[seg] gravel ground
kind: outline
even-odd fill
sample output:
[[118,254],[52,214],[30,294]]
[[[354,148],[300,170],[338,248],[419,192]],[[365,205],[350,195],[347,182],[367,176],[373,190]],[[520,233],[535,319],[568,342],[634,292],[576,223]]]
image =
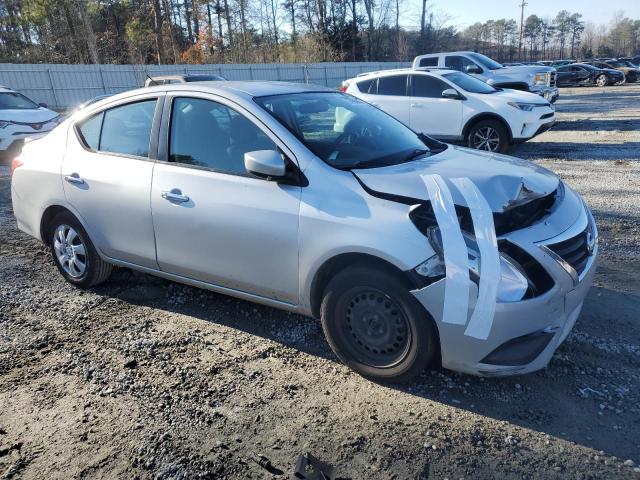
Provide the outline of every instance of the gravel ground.
[[[327,345],[317,321],[121,269],[104,285],[84,293],[63,282],[42,245],[16,230],[11,208],[7,167],[0,167],[0,479],[113,478],[254,478],[290,478],[298,454],[308,451],[335,466],[339,477],[356,479],[621,478],[640,479],[640,343],[640,206],[640,86],[563,90],[558,106],[558,126],[512,152],[555,170],[592,205],[601,233],[601,266],[574,331],[544,371],[522,377],[483,379],[440,370],[428,371],[412,385],[393,389],[365,381],[338,362]],[[252,459],[258,453],[268,456],[274,468],[269,473]]]

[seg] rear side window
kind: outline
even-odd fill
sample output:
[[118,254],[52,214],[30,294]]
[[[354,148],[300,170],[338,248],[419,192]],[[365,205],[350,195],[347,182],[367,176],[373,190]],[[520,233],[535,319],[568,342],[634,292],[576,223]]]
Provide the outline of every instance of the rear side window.
[[363,93],[375,94],[376,92],[376,80],[378,79],[371,79],[362,81],[356,83],[357,86],[359,91]]
[[438,56],[434,57],[422,58],[419,62],[419,67],[437,67],[438,63]]
[[149,152],[150,136],[156,104],[156,99],[125,105],[106,110],[104,114],[99,150],[105,152],[147,157]]
[[425,75],[415,75],[412,77],[413,87],[413,96],[418,97],[438,98],[442,98],[442,92],[450,87],[444,82],[431,76]]
[[98,150],[103,117],[104,113],[100,112],[86,120],[77,128],[86,146],[93,150]]
[[378,81],[378,95],[406,96],[407,75],[398,75],[394,76],[379,77]]
[[103,111],[85,120],[76,127],[84,145],[92,150],[108,153],[122,154],[143,157],[148,157],[151,131],[157,100],[153,99],[127,104]]

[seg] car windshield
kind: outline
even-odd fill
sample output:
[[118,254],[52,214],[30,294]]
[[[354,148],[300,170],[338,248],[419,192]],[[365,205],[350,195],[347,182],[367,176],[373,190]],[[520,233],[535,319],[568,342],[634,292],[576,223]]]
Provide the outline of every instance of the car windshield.
[[382,167],[407,162],[421,156],[437,153],[447,148],[445,144],[416,133],[394,118],[373,106],[352,96],[336,92],[306,92],[291,94],[257,97],[253,100],[268,112],[290,131],[316,155],[331,166],[342,169]]
[[478,79],[462,72],[454,72],[445,74],[442,76],[464,90],[471,93],[488,94],[494,93],[498,91],[497,89]]
[[484,55],[477,53],[473,53],[469,54],[469,58],[470,57],[483,66],[490,70],[496,70],[504,67],[501,64]]
[[40,105],[38,105],[23,95],[16,92],[7,92],[5,93],[0,93],[0,110],[19,109],[17,110],[30,109],[38,109]]

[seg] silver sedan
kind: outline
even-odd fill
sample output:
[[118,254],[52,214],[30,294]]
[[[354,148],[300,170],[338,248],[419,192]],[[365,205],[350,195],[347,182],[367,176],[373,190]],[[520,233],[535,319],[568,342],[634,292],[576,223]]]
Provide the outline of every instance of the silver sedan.
[[597,232],[592,215],[580,197],[551,172],[516,158],[451,146],[416,133],[382,111],[354,97],[315,86],[269,82],[220,82],[152,87],[113,96],[78,111],[44,139],[29,143],[13,164],[12,201],[19,228],[48,244],[57,268],[68,282],[85,289],[107,280],[114,264],[321,319],[326,338],[338,357],[362,375],[380,381],[406,381],[435,361],[447,368],[479,375],[502,375],[534,371],[545,366],[576,321],[594,274],[597,252]]

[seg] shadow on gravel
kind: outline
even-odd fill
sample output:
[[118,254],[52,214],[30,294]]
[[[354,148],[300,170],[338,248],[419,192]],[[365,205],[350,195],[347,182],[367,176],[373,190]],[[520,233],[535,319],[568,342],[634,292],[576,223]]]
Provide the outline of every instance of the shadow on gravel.
[[[585,310],[578,321],[576,331],[558,351],[548,368],[537,373],[516,377],[480,378],[439,369],[428,370],[412,384],[400,386],[390,385],[381,386],[402,393],[520,426],[625,458],[635,454],[634,438],[622,443],[612,425],[637,421],[630,412],[615,417],[599,417],[600,403],[624,393],[604,391],[597,362],[605,363],[623,377],[634,375],[628,368],[633,364],[640,366],[637,355],[598,343],[598,334],[611,328],[616,336],[622,332],[634,338],[640,336],[632,317],[640,308],[640,298],[610,290],[593,288],[587,297]],[[116,271],[109,283],[96,289],[97,293],[135,305],[143,305],[221,325],[273,341],[292,349],[338,363],[324,338],[320,323],[316,320],[207,291],[182,285],[147,275],[122,269]],[[584,409],[593,410],[592,421],[585,423]]]
[[595,143],[591,144],[587,143],[569,142],[540,142],[534,141],[522,144],[515,145],[509,153],[510,155],[517,156],[530,160],[535,159],[555,158],[569,161],[576,160],[582,161],[587,160],[595,160],[640,161],[640,142],[608,143]]
[[554,131],[629,131],[640,130],[640,119],[617,120],[611,119],[587,119],[583,120],[561,121],[556,122],[552,129]]

